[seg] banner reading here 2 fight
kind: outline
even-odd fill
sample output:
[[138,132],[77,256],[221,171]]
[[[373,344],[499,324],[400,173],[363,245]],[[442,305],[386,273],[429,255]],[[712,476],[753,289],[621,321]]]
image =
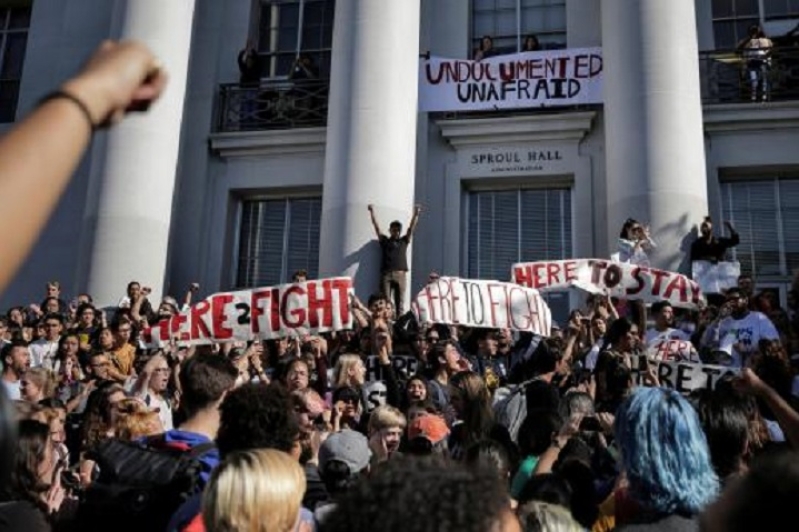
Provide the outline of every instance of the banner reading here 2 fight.
[[576,287],[592,293],[603,294],[624,299],[652,302],[666,300],[676,307],[695,309],[704,303],[704,297],[698,284],[684,275],[673,272],[601,259],[574,259],[576,260],[546,261],[514,264],[512,268],[512,280],[520,285],[545,291]]
[[601,48],[584,48],[521,53],[496,56],[478,61],[432,57],[420,60],[419,110],[424,112],[505,109],[531,107],[602,103],[602,74],[603,68]]
[[348,329],[352,327],[352,317],[349,306],[350,296],[353,290],[351,278],[342,277],[325,279],[231,292],[214,294],[192,306],[189,310],[142,331],[141,342],[144,348],[160,347],[176,337],[180,345],[206,344],[214,342],[245,341],[256,339],[269,339]]
[[521,287],[515,284],[496,281],[473,280],[450,277],[441,277],[422,289],[412,304],[412,309],[419,323],[436,323],[484,328],[505,328],[548,336],[551,328],[551,314],[550,309],[537,290]]

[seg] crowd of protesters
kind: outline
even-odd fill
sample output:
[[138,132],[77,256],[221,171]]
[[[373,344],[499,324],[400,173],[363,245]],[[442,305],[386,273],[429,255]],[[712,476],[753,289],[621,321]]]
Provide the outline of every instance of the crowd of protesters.
[[[41,303],[12,307],[0,321],[2,387],[14,406],[13,418],[19,432],[9,481],[3,484],[0,529],[49,530],[140,529],[143,525],[165,530],[366,530],[377,522],[392,529],[430,530],[457,526],[470,530],[697,530],[703,517],[709,530],[740,530],[739,510],[724,498],[763,497],[750,491],[773,480],[776,498],[798,482],[797,477],[771,479],[783,457],[781,451],[799,442],[799,396],[794,359],[797,333],[795,308],[783,309],[769,293],[752,293],[753,279],[745,274],[720,300],[697,311],[592,296],[547,338],[511,331],[418,324],[410,313],[396,315],[397,293],[371,295],[365,304],[353,297],[354,328],[350,330],[272,340],[144,349],[137,338],[145,327],[188,308],[199,285],[188,286],[180,304],[173,296],[150,302],[150,289],[133,280],[115,307],[98,309],[86,293],[67,301],[58,282],[47,283]],[[660,384],[654,366],[663,359],[736,367],[736,375],[685,396]],[[629,219],[618,243],[627,260],[643,260],[654,243],[643,225]],[[704,222],[698,254],[706,247],[722,255],[734,240],[715,241],[710,220]],[[160,478],[156,470],[179,454],[195,466]],[[634,378],[637,355],[654,363],[641,379]],[[125,494],[130,491],[153,498],[137,509]],[[381,236],[384,251],[394,253],[387,240],[404,238],[395,224],[390,237]],[[296,272],[295,281],[305,281],[305,272]]]

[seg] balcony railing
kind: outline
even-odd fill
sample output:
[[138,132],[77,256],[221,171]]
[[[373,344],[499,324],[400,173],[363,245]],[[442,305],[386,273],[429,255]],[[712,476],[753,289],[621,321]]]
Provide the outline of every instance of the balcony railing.
[[324,126],[327,120],[329,79],[314,79],[312,80],[262,80],[259,84],[243,85],[236,83],[221,84],[216,109],[215,132],[227,132],[283,129]]
[[733,50],[724,50],[700,52],[700,79],[703,104],[738,103],[742,102],[763,101],[764,94],[766,100],[773,101],[799,100],[799,48],[773,47],[769,61],[761,70],[765,85],[758,85],[756,94],[753,94],[747,61],[742,52]]

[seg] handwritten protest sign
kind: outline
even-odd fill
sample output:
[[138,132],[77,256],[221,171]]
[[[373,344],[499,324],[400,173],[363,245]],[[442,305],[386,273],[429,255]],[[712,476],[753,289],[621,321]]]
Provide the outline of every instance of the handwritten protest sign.
[[141,342],[144,347],[160,347],[175,337],[181,345],[203,344],[227,341],[247,341],[255,339],[271,339],[305,334],[349,329],[352,325],[352,317],[349,306],[350,295],[353,289],[351,278],[341,277],[214,294],[192,306],[189,310],[176,315],[142,331]]
[[704,297],[698,284],[684,275],[673,272],[601,259],[577,259],[573,260],[548,261],[514,264],[512,268],[512,280],[523,286],[545,291],[576,287],[592,293],[609,295],[613,297],[651,302],[666,300],[676,307],[695,309],[704,302]]
[[737,281],[740,274],[740,263],[736,261],[712,263],[708,261],[692,261],[692,279],[697,282],[704,293],[715,294],[721,294],[729,288],[737,285]]
[[537,290],[522,287],[516,284],[482,280],[473,280],[450,277],[441,277],[421,290],[412,305],[412,310],[420,323],[436,323],[460,325],[484,328],[507,328],[513,330],[526,331],[542,335],[549,335],[551,324],[551,314],[549,308]]
[[680,361],[652,361],[643,356],[635,356],[633,360],[632,374],[635,384],[643,385],[643,377],[647,370],[647,364],[657,364],[657,373],[661,386],[671,388],[682,393],[688,393],[700,389],[713,390],[722,378],[728,375],[737,375],[739,371],[737,368]]
[[602,74],[603,68],[601,48],[584,48],[523,53],[497,56],[477,61],[431,57],[420,61],[419,107],[421,111],[452,111],[496,109],[602,103]]

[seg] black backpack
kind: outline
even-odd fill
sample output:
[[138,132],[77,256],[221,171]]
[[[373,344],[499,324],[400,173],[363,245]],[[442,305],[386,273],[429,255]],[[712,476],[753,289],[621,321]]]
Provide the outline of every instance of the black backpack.
[[130,442],[113,439],[105,441],[95,450],[87,454],[87,458],[96,462],[99,469],[99,476],[82,494],[78,512],[78,530],[110,530],[114,532],[159,532],[166,529],[172,516],[186,500],[202,491],[203,485],[200,475],[204,467],[199,458],[216,448],[213,442],[208,442],[191,447],[181,442],[166,442],[163,434],[138,442]]

